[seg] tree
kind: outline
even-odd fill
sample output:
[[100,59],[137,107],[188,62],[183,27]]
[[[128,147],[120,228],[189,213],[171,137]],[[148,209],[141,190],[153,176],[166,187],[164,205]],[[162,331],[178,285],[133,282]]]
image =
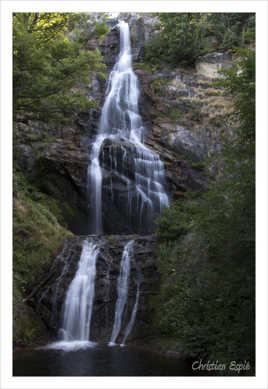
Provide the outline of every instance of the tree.
[[247,41],[247,32],[253,28],[255,28],[255,15],[251,13],[212,13],[208,15],[208,21],[211,27],[211,33],[217,38],[219,50],[228,49],[236,47],[243,47]]
[[234,100],[233,121],[238,129],[235,137],[226,143],[220,155],[214,156],[222,158],[223,170],[221,176],[211,183],[211,188],[200,199],[195,198],[185,204],[174,203],[158,221],[158,235],[162,243],[160,247],[160,272],[164,274],[160,307],[156,318],[160,331],[176,337],[184,350],[191,356],[224,361],[237,360],[247,360],[254,368],[255,351],[255,219],[255,50],[236,50],[237,61],[230,70],[222,70],[223,77],[216,82],[219,87],[224,87],[227,93],[232,95]]
[[162,13],[157,15],[160,21],[159,26],[160,32],[147,44],[146,51],[146,60],[152,62],[161,62],[175,65],[182,62],[189,64],[198,56],[205,53],[207,51],[205,38],[208,27],[207,22],[207,15],[198,13]]
[[181,64],[193,64],[197,57],[216,50],[224,50],[233,49],[238,46],[243,47],[247,40],[247,34],[250,29],[254,28],[255,19],[254,14],[244,13],[161,13],[157,14],[159,21],[159,32],[147,43],[146,48],[145,61],[155,64],[168,64],[174,66]]
[[92,104],[87,96],[74,90],[78,85],[86,87],[89,83],[90,72],[95,71],[101,75],[105,67],[101,62],[102,57],[99,51],[87,51],[83,49],[82,42],[78,39],[70,40],[67,35],[68,31],[78,18],[78,14],[44,13],[14,13],[13,18],[13,92],[14,114],[25,113],[34,118],[49,120],[61,120],[72,115],[74,111],[88,109]]

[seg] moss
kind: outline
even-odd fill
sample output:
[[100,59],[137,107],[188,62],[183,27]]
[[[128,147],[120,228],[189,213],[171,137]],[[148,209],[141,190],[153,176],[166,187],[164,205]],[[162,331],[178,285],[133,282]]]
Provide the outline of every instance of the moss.
[[14,207],[13,220],[14,224],[13,231],[13,244],[14,266],[14,270],[22,273],[29,285],[36,280],[40,273],[40,266],[50,263],[52,257],[56,255],[57,251],[61,245],[63,239],[69,232],[62,227],[58,222],[55,216],[46,206],[36,201],[34,201],[24,195],[14,200]]
[[44,140],[43,139],[43,135],[41,134],[37,134],[33,133],[31,134],[27,134],[27,138],[26,139],[30,142],[36,142]]
[[14,323],[14,342],[33,343],[44,331],[43,325],[38,319],[31,307],[27,306],[22,300],[30,293],[36,282],[47,270],[62,245],[64,237],[72,233],[61,226],[56,216],[58,213],[58,204],[55,200],[38,191],[27,179],[22,172],[15,168],[14,175],[14,198],[13,221],[13,269],[14,291],[13,297]]
[[190,163],[190,167],[193,169],[195,169],[199,171],[204,171],[204,170],[206,167],[206,163],[202,161],[199,162],[195,162],[191,161]]
[[[33,143],[42,142],[43,146],[45,146],[50,143],[55,142],[56,138],[55,136],[47,135],[49,134],[44,134],[44,132],[37,133],[32,130],[32,132],[25,134],[24,141],[26,141],[28,143]],[[39,143],[38,148],[42,147],[41,146]],[[35,147],[37,147],[36,144]]]
[[151,85],[151,89],[154,96],[155,95],[160,96],[158,97],[164,96],[164,92],[163,88],[164,80],[162,79],[157,79],[153,81]]
[[114,241],[114,236],[113,235],[109,235],[107,238],[110,244],[111,243]]
[[48,339],[48,335],[44,324],[38,316],[31,307],[24,303],[23,296],[18,285],[16,278],[15,277],[13,284],[13,339],[15,343],[20,344],[36,344],[45,343]]
[[176,121],[180,119],[182,115],[180,111],[180,110],[173,108],[169,108],[167,112],[168,117],[173,121]]

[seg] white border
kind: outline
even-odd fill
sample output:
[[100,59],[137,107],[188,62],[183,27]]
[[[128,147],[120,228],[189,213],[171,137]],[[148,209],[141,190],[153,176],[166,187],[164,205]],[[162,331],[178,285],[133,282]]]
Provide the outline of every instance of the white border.
[[[1,3],[1,46],[2,50],[1,73],[1,106],[2,110],[1,121],[1,176],[2,180],[1,213],[1,230],[2,234],[1,247],[1,367],[2,389],[27,388],[121,388],[197,388],[267,388],[267,280],[267,115],[267,1],[92,1],[5,1]],[[11,15],[13,11],[22,12],[50,11],[55,12],[182,12],[256,12],[257,16],[257,166],[257,296],[257,376],[244,378],[228,377],[143,377],[121,377],[117,378],[109,377],[98,378],[94,377],[12,377],[12,286],[11,282],[12,276],[11,258],[12,248],[12,118],[12,98],[11,83],[12,71],[11,48]]]

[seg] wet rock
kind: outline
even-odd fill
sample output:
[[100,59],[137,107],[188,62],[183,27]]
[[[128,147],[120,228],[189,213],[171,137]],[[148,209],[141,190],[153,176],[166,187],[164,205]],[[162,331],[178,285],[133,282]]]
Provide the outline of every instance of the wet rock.
[[110,69],[114,64],[119,53],[120,49],[120,41],[119,37],[120,31],[116,28],[112,28],[103,41],[100,46],[100,50],[104,58],[104,62],[109,68]]
[[114,318],[114,313],[117,296],[117,278],[120,272],[120,264],[124,247],[129,240],[135,239],[133,253],[131,260],[131,267],[127,305],[122,324],[123,330],[129,322],[136,296],[137,283],[140,282],[140,301],[136,319],[136,323],[130,338],[139,338],[141,329],[143,337],[146,332],[150,336],[150,329],[148,323],[148,296],[159,292],[159,275],[156,268],[156,241],[153,236],[121,235],[108,235],[100,237],[96,236],[74,236],[66,238],[64,246],[45,276],[37,281],[32,294],[28,299],[42,318],[48,328],[56,337],[62,324],[62,318],[66,293],[69,286],[75,274],[80,256],[84,239],[94,240],[100,249],[96,265],[95,297],[91,325],[92,339],[108,341],[111,335]]

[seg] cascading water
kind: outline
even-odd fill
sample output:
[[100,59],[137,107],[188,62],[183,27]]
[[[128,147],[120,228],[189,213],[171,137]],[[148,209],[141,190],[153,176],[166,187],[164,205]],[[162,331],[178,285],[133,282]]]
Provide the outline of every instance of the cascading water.
[[89,347],[94,345],[94,343],[89,341],[90,335],[90,328],[95,289],[96,262],[99,252],[98,247],[94,243],[84,240],[83,246],[76,273],[67,291],[64,307],[64,313],[63,326],[60,330],[62,341],[54,343],[46,347],[57,349],[71,350],[79,348]]
[[[120,203],[120,208],[124,209],[130,224],[135,218],[138,230],[144,229],[148,232],[152,232],[154,217],[168,206],[169,200],[164,188],[164,182],[165,178],[163,165],[158,155],[149,149],[143,144],[144,128],[138,108],[139,90],[137,78],[132,68],[132,62],[129,27],[126,22],[122,21],[117,25],[120,29],[120,51],[118,59],[111,72],[109,77],[105,100],[102,110],[99,127],[98,134],[93,144],[90,158],[91,162],[88,168],[88,186],[90,190],[91,233],[101,234],[103,230],[102,221],[102,183],[101,152],[104,141],[108,139],[122,144],[122,142],[128,147],[128,152],[132,158],[132,180],[124,173],[118,171],[118,153],[110,154],[110,174],[111,178],[110,189],[110,198],[114,199],[112,176],[119,176],[126,187],[128,194],[126,204]],[[126,149],[121,145],[121,166],[131,157],[126,155]]]
[[[158,155],[144,145],[143,140],[145,129],[138,108],[139,90],[137,78],[132,69],[132,61],[129,28],[127,23],[122,21],[117,25],[120,29],[120,51],[118,59],[111,72],[109,77],[105,101],[103,106],[99,125],[98,134],[93,142],[88,169],[88,191],[90,195],[90,207],[91,233],[98,235],[103,234],[102,208],[103,180],[102,159],[104,142],[109,140],[112,146],[109,152],[109,173],[110,179],[109,198],[114,202],[116,195],[113,184],[113,177],[120,179],[126,189],[127,194],[125,203],[120,203],[120,211],[124,212],[130,225],[135,223],[138,231],[152,232],[155,216],[168,206],[169,200],[164,188],[165,177],[163,165]],[[90,327],[94,298],[96,267],[96,262],[99,250],[95,244],[85,240],[76,274],[67,291],[64,308],[63,328],[60,330],[62,341],[54,343],[47,347],[69,350],[88,346],[94,343],[89,342],[90,334]],[[115,310],[114,325],[109,345],[114,345],[121,329],[122,319],[127,299],[131,256],[134,240],[128,242],[124,248],[120,268],[117,286],[118,293]],[[139,285],[138,283],[135,303],[130,320],[125,332],[122,345],[124,344],[133,327],[137,311],[140,293]],[[113,144],[120,149],[113,152]]]
[[63,326],[64,334],[63,340],[80,340],[85,341],[89,340],[90,334],[90,327],[92,310],[94,298],[94,293],[96,270],[96,261],[99,251],[98,247],[93,243],[86,240],[84,242],[82,251],[76,274],[68,289],[65,301],[64,318]]
[[130,320],[126,329],[124,335],[122,342],[120,345],[120,346],[124,346],[127,338],[129,335],[134,325],[137,312],[139,300],[140,294],[140,286],[138,283],[137,288],[136,297],[134,306],[132,312]]
[[115,315],[113,329],[109,345],[114,345],[120,331],[122,321],[122,317],[127,299],[130,269],[131,253],[133,248],[134,240],[130,240],[125,246],[123,252],[122,259],[120,265],[120,273],[117,282],[117,294],[118,292],[117,299],[115,309]]

